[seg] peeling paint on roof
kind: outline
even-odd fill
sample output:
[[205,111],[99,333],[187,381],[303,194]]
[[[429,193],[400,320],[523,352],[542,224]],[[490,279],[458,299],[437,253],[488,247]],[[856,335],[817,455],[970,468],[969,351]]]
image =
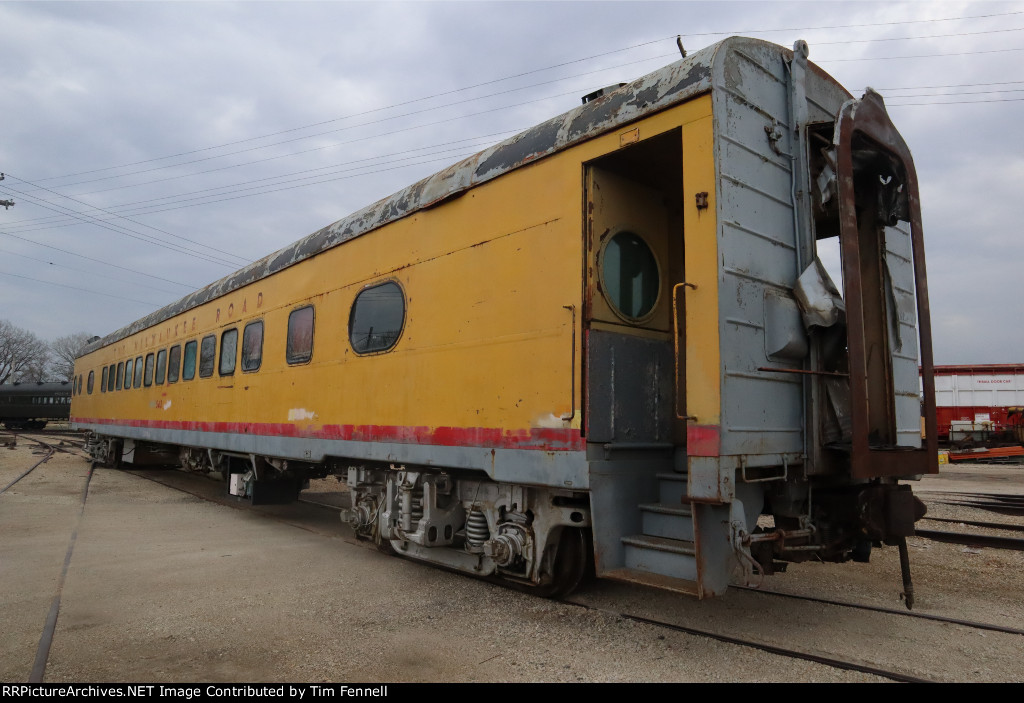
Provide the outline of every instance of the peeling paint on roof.
[[504,174],[608,131],[640,119],[711,90],[713,68],[728,52],[720,50],[753,45],[785,50],[760,40],[733,37],[696,52],[611,92],[495,145],[356,212],[193,293],[85,347],[83,355],[113,343],[268,276],[377,228],[439,203]]

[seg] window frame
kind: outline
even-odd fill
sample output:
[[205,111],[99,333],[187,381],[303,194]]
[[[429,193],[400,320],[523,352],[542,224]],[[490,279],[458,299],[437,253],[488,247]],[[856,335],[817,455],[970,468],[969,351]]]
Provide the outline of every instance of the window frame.
[[[263,319],[251,321],[244,326],[242,337],[241,352],[239,360],[239,364],[243,373],[252,373],[256,372],[260,369],[262,362],[262,358],[265,328]],[[246,341],[250,329],[258,326],[259,330],[259,352],[256,361],[256,365],[251,368],[247,368],[246,363]]]
[[[348,327],[348,340],[353,352],[359,356],[372,356],[391,352],[397,347],[403,335],[408,318],[408,298],[404,289],[400,282],[394,279],[388,279],[365,286],[357,293],[352,302],[350,308]],[[393,342],[387,347],[362,351],[357,350],[353,340],[353,326],[355,319],[357,305],[361,296],[368,292],[389,285],[395,286],[401,294],[402,308],[402,323]]]
[[[182,354],[182,346],[180,343],[171,346],[168,352],[167,360],[166,377],[168,385],[178,382],[180,377]],[[177,350],[177,360],[174,359],[174,351]],[[171,378],[172,374],[174,370],[173,379]]]
[[[231,376],[234,375],[238,360],[238,327],[232,327],[222,331],[220,336],[219,353],[216,365],[219,377]],[[226,358],[224,352],[225,344],[225,339],[233,332],[234,346],[230,359],[231,365],[229,369],[225,371],[224,364]]]
[[125,373],[125,362],[118,362],[116,370],[115,390],[119,391],[126,387],[122,385]]
[[[309,364],[313,357],[313,352],[315,344],[316,314],[315,305],[311,304],[306,304],[292,310],[289,314],[286,338],[286,348],[285,353],[286,363],[291,366]],[[295,315],[307,309],[311,311],[312,316],[308,354],[306,357],[296,356],[293,359],[292,344],[292,321]]]
[[[609,235],[602,244],[596,264],[598,279],[602,295],[614,315],[625,322],[632,325],[641,325],[652,319],[660,308],[664,283],[664,265],[648,238],[636,230],[625,228],[619,228]],[[649,310],[636,318],[630,315],[619,307],[619,301],[613,300],[610,287],[607,280],[606,271],[608,248],[619,236],[632,236],[643,244],[655,265],[656,287],[657,293]]]
[[[198,369],[198,356],[199,352],[197,339],[192,339],[184,344],[182,355],[182,369],[181,378],[182,382],[194,380]],[[188,355],[189,347],[193,350],[192,361],[191,375],[186,375]]]
[[154,382],[155,385],[163,385],[167,369],[167,349],[159,349],[156,354],[156,362]]
[[[199,378],[208,378],[213,376],[217,368],[217,337],[214,333],[202,337],[199,348],[197,361],[198,371]],[[210,366],[208,371],[204,372],[203,362],[203,347],[205,347],[208,340],[212,341],[212,353],[210,357]]]
[[136,371],[135,376],[133,380],[133,388],[138,388],[142,387],[143,374],[139,372],[139,369],[143,368],[143,356],[136,356],[135,363],[135,367]]
[[147,388],[153,385],[155,366],[155,354],[152,351],[145,356],[143,383]]

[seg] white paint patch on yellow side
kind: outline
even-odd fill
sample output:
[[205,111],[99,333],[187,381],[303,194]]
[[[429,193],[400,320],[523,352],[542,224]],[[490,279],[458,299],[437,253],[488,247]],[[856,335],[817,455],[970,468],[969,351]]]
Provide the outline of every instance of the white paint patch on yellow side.
[[316,418],[316,413],[312,411],[309,411],[303,408],[296,408],[294,409],[290,409],[288,413],[288,420],[291,421],[312,420]]
[[167,410],[171,407],[172,403],[173,402],[169,399],[164,401],[162,405],[162,409],[166,411]]
[[539,416],[532,421],[531,426],[537,428],[555,428],[560,429],[570,427],[570,423],[551,413],[550,414]]

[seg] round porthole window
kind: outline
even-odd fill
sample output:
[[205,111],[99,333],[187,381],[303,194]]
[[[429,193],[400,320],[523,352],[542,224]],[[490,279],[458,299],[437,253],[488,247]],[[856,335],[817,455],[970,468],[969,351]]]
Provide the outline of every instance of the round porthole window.
[[614,235],[604,247],[601,269],[604,294],[616,313],[627,319],[635,321],[645,318],[653,311],[659,297],[660,281],[657,261],[649,246],[640,236],[628,231],[623,231]]

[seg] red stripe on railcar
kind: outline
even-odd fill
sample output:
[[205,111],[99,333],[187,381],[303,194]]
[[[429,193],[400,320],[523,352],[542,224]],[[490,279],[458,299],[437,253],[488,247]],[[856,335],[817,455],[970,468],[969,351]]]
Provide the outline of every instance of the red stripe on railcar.
[[518,430],[505,430],[498,428],[473,428],[409,426],[351,425],[325,425],[314,428],[301,426],[293,423],[258,423],[224,422],[123,420],[74,417],[71,422],[112,426],[125,426],[158,429],[271,436],[298,437],[316,439],[414,444],[556,451],[580,451],[586,446],[578,429],[538,428]]

